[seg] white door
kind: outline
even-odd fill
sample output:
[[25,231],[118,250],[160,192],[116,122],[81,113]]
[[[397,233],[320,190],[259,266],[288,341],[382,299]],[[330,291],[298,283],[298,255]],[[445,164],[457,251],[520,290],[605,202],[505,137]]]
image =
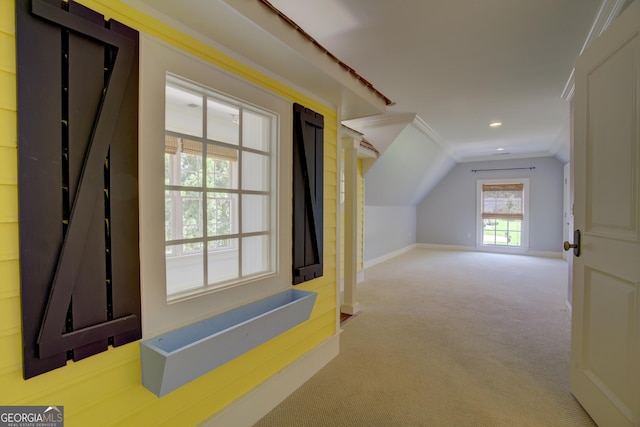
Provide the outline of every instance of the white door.
[[635,0],[600,38],[596,39],[576,64],[576,79],[573,158],[574,174],[574,227],[581,231],[581,255],[574,258],[573,312],[571,358],[571,391],[599,426],[640,426],[640,2]]

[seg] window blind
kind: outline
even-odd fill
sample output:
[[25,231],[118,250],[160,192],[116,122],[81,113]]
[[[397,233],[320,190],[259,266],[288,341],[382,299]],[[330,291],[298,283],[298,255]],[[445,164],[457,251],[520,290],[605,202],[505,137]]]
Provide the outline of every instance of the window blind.
[[173,155],[177,153],[178,145],[178,139],[177,137],[169,136],[165,136],[165,153],[167,153]]
[[[173,136],[165,135],[165,153],[170,154],[176,154],[180,143],[182,153],[187,154],[202,156],[203,148],[202,142],[185,139],[180,139]],[[237,149],[208,144],[207,147],[207,157],[219,160],[237,161],[238,157]]]
[[520,183],[508,183],[506,184],[483,184],[482,189],[482,219],[488,219],[505,218],[519,220],[523,220],[523,214],[524,184]]

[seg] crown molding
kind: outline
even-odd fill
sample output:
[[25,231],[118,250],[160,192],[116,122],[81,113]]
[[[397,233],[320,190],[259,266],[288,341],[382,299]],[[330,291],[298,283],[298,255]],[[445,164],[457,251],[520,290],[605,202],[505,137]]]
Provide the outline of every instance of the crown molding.
[[[598,12],[585,41],[580,51],[578,56],[582,55],[594,39],[598,37],[610,26],[613,21],[633,0],[604,0]],[[575,68],[573,68],[562,92],[561,98],[568,101],[572,100],[575,90]]]
[[348,120],[344,121],[348,127],[366,128],[371,127],[384,127],[394,125],[406,125],[413,121],[416,116],[416,113],[408,113],[404,114],[384,114],[360,118]]
[[525,153],[503,154],[505,155],[499,154],[486,155],[467,157],[458,162],[460,163],[468,163],[486,161],[512,160],[516,160],[530,158],[537,158],[552,157],[555,155],[547,150],[538,152],[530,153]]
[[442,138],[421,118],[416,114],[412,123],[416,129],[417,129],[425,135],[430,139],[437,143],[443,150],[457,162],[461,162],[461,158],[456,154],[448,143]]

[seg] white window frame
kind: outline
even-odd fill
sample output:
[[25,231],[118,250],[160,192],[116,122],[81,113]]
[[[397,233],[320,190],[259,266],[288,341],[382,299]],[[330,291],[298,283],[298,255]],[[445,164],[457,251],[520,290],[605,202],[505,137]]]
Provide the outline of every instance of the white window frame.
[[[173,283],[174,287],[187,285],[187,290],[177,290],[167,295],[167,299],[172,302],[244,283],[250,280],[263,278],[277,273],[276,268],[278,254],[274,235],[277,225],[277,214],[276,205],[278,190],[276,182],[278,146],[276,133],[277,125],[277,117],[272,112],[237,99],[233,99],[213,89],[187,81],[181,76],[167,74],[167,84],[175,88],[180,88],[199,96],[205,110],[210,101],[236,107],[238,111],[237,136],[238,142],[232,147],[238,151],[235,170],[238,175],[243,168],[245,154],[259,156],[267,160],[267,177],[260,183],[265,186],[259,190],[249,189],[238,176],[235,180],[236,184],[227,188],[215,189],[207,183],[203,159],[200,164],[202,173],[201,182],[192,186],[184,186],[179,179],[165,183],[165,189],[171,192],[171,198],[175,200],[171,205],[178,208],[173,211],[174,223],[181,223],[182,197],[176,194],[180,191],[194,192],[201,196],[195,199],[200,201],[199,220],[201,235],[196,237],[181,236],[181,232],[176,233],[166,244],[167,248],[172,247],[176,250],[170,254],[166,251],[166,267],[168,272],[172,267],[172,274],[167,273],[167,282],[174,280],[184,280],[186,276],[192,275],[193,283]],[[236,227],[225,236],[208,235],[209,219],[205,219],[205,205],[210,202],[209,194],[218,192],[234,195],[237,203],[232,211],[231,220]],[[257,114],[270,121],[267,150],[253,148],[245,144],[248,137],[239,129],[244,129],[242,121],[245,114]],[[252,211],[241,208],[245,196],[251,195],[266,196],[269,201],[266,213],[266,229],[248,231],[243,229],[245,214],[251,215]],[[256,237],[266,237],[268,242],[266,257],[266,269],[255,272],[245,272],[245,266],[249,264],[251,258],[246,255],[243,246],[244,241]],[[186,134],[166,129],[166,136],[172,136],[180,140],[191,140],[212,147],[221,143],[203,135],[207,120],[207,111],[202,111],[199,121],[200,125],[194,134]],[[224,262],[238,260],[235,270],[231,268],[231,278],[211,281],[209,268],[216,267],[216,260]],[[208,249],[208,244],[221,239],[235,241],[226,254],[216,254],[219,250]],[[179,241],[190,244],[196,244],[200,249],[181,254],[183,245]],[[181,173],[179,165],[175,165],[171,172]],[[181,144],[179,144],[174,158],[180,154]],[[235,199],[230,197],[231,202]]]
[[[293,118],[291,101],[150,36],[140,33],[139,163],[140,237],[140,247],[143,337],[151,337],[187,325],[225,311],[291,288],[291,197],[292,128]],[[168,302],[166,295],[164,203],[164,159],[165,111],[164,98],[167,73],[174,74],[203,86],[211,88],[227,96],[275,113],[278,118],[277,140],[278,152],[274,169],[277,173],[274,177],[278,190],[276,205],[276,232],[273,238],[276,243],[277,259],[276,272],[268,277],[251,280],[183,299]]]
[[[503,179],[481,179],[477,180],[476,226],[476,249],[489,252],[518,253],[523,253],[529,251],[529,206],[530,202],[529,193],[529,178],[505,178]],[[484,226],[482,215],[482,189],[484,184],[523,184],[523,218],[521,226],[521,246],[492,245],[484,244],[483,234]]]

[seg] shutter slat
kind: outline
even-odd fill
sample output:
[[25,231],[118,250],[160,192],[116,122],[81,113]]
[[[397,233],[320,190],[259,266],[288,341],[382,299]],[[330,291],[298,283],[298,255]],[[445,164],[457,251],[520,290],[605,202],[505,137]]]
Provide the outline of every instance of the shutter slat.
[[[62,366],[66,363],[66,354],[59,354],[49,358],[38,358],[36,344],[44,311],[57,261],[57,256],[62,240],[62,208],[61,135],[61,81],[60,29],[40,20],[34,20],[30,14],[30,5],[28,1],[17,1],[16,6],[16,18],[18,101],[18,167],[19,179],[20,245],[23,354],[23,374],[26,379]],[[47,142],[41,145],[38,141]]]
[[[68,57],[69,65],[69,85],[68,89],[69,103],[69,118],[68,122],[69,136],[69,204],[73,206],[91,134],[101,101],[104,87],[104,74],[105,48],[103,44],[74,33],[70,33]],[[84,246],[76,246],[80,267],[72,295],[72,319],[73,331],[107,321],[106,267],[105,258],[105,214],[104,197],[97,197],[91,214],[91,218]],[[108,346],[108,340],[102,340],[74,349],[73,357],[76,361],[106,350]],[[104,22],[103,16],[85,7],[72,2],[69,6],[69,12],[99,25]]]
[[136,326],[118,334],[113,337],[113,345],[117,346],[129,343],[142,337],[141,325],[139,247],[138,243],[139,227],[138,192],[138,135],[137,131],[138,117],[138,33],[116,21],[109,21],[111,31],[131,39],[135,46],[124,97],[122,101],[111,146],[110,162],[111,206],[111,248],[113,317],[117,319],[131,314],[135,316]]

